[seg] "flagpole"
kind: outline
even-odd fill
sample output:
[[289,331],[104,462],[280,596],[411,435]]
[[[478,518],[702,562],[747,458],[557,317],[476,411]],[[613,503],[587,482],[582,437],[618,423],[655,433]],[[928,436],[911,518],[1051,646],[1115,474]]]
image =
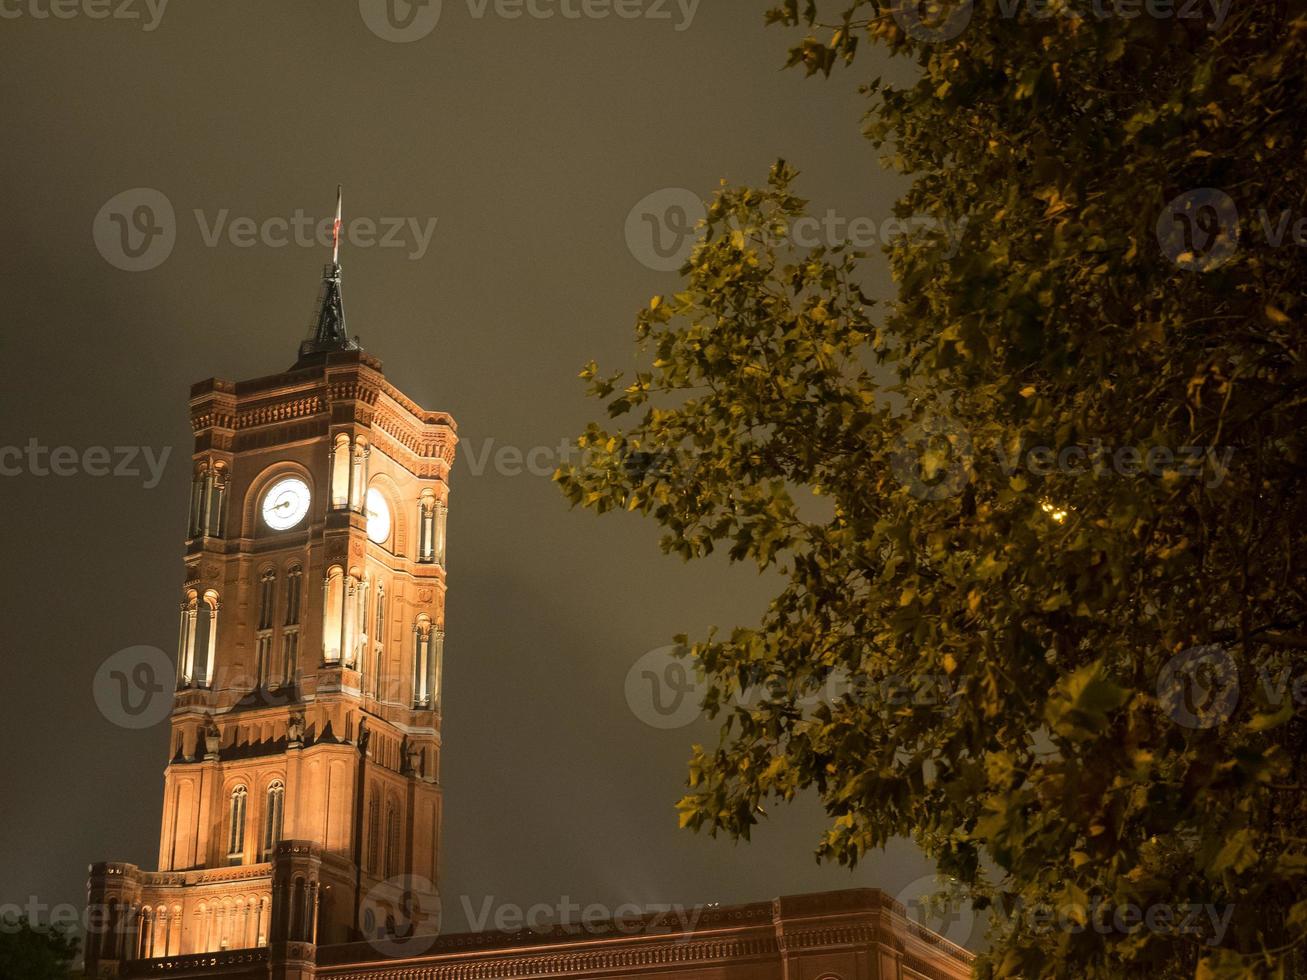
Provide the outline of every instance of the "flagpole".
[[338,186],[336,214],[333,229],[333,267],[338,265],[340,239],[340,234],[342,222],[342,198],[341,185]]

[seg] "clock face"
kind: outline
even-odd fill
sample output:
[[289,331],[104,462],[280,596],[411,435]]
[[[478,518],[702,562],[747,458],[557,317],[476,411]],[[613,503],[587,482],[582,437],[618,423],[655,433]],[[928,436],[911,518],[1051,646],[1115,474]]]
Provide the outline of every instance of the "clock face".
[[391,528],[391,516],[389,508],[383,495],[375,488],[370,488],[366,495],[365,502],[367,535],[374,543],[383,544],[389,539]]
[[273,530],[281,531],[293,528],[303,520],[309,509],[311,497],[307,484],[299,477],[288,477],[277,481],[264,496],[262,514],[265,524]]

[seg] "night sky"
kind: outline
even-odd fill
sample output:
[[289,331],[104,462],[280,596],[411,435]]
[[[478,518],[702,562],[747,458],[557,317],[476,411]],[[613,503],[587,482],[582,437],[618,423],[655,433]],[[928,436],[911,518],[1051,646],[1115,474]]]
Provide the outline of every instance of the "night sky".
[[[669,187],[709,196],[721,180],[761,184],[776,157],[792,161],[816,213],[885,222],[902,184],[884,173],[859,131],[862,102],[855,86],[887,67],[870,61],[824,82],[781,69],[794,34],[763,26],[764,1],[704,0],[691,17],[677,0],[628,7],[669,18],[503,18],[492,0],[445,0],[438,24],[422,39],[395,44],[367,26],[379,9],[366,0],[206,0],[116,8],[140,19],[92,18],[93,1],[70,0],[71,18],[43,17],[50,0],[5,0],[0,21],[0,70],[5,96],[0,182],[4,229],[2,447],[143,447],[172,453],[156,487],[148,476],[37,475],[25,460],[1,480],[0,534],[7,566],[0,598],[4,723],[0,903],[83,904],[87,863],[122,859],[155,869],[167,723],[133,732],[106,719],[92,695],[97,667],[121,648],[149,644],[174,654],[191,447],[186,398],[195,380],[253,378],[286,369],[308,327],[328,249],[283,235],[276,219],[330,218],[337,183],[344,184],[345,220],[404,221],[400,247],[379,247],[357,225],[341,249],[347,322],[397,386],[426,408],[453,413],[463,441],[452,478],[444,734],[446,924],[461,929],[462,901],[638,903],[749,902],[797,892],[876,885],[894,893],[929,871],[912,844],[900,843],[852,873],[813,861],[824,817],[811,800],[778,810],[746,846],[678,831],[675,810],[691,742],[715,740],[715,724],[651,728],[627,702],[626,676],[640,657],[680,633],[756,622],[776,581],[716,559],[687,565],[658,551],[658,527],[637,517],[572,512],[548,477],[563,442],[602,414],[575,376],[590,357],[611,368],[631,364],[635,310],[678,283],[626,229],[636,203]],[[144,272],[115,264],[105,205],[138,187],[165,197],[176,215],[173,251]],[[885,259],[874,258],[869,282],[886,295]],[[531,473],[513,461],[537,448]]]

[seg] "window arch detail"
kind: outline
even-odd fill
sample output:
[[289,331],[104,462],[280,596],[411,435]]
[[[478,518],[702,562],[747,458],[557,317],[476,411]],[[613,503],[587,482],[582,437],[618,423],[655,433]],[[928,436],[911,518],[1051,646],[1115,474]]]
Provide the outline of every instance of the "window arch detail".
[[265,801],[264,830],[262,845],[263,858],[268,861],[282,836],[284,809],[285,785],[280,779],[273,781],[268,788]]
[[245,828],[248,798],[248,791],[245,785],[237,785],[231,792],[229,799],[228,817],[227,856],[230,864],[241,864],[243,859],[245,836]]

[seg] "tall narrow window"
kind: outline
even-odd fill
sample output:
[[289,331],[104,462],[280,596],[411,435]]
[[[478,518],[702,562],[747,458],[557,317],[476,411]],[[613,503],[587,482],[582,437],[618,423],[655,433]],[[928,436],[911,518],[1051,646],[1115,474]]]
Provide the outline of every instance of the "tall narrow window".
[[447,536],[446,532],[448,508],[447,504],[441,501],[437,501],[435,507],[434,550],[434,561],[443,568],[446,564]]
[[360,674],[360,687],[364,687],[369,663],[371,659],[370,648],[370,642],[371,624],[370,620],[371,608],[369,601],[370,578],[364,577],[358,587],[358,618],[359,626],[358,651],[356,661],[356,668]]
[[219,606],[218,594],[211,590],[206,592],[199,603],[197,625],[193,650],[193,679],[196,686],[209,687],[212,683],[216,652]]
[[271,629],[273,622],[275,599],[276,573],[270,569],[263,573],[260,580],[261,591],[260,596],[260,610],[258,624],[258,630],[265,630]]
[[282,683],[288,685],[294,682],[298,664],[298,644],[303,576],[302,569],[299,565],[292,565],[287,573],[285,593],[286,600],[282,642]]
[[374,653],[372,661],[371,682],[371,694],[378,699],[383,699],[382,691],[386,616],[386,593],[383,585],[378,582],[374,634]]
[[228,484],[228,472],[225,464],[202,461],[195,470],[192,484],[189,529],[189,537],[222,537],[225,532],[225,515]]
[[396,806],[392,803],[387,807],[386,826],[386,876],[391,879],[399,873],[400,861],[400,837],[399,818]]
[[178,657],[178,688],[191,686],[195,678],[195,660],[198,619],[198,596],[194,591],[190,591],[181,607],[181,618],[179,634]]
[[273,570],[266,570],[260,578],[260,596],[259,615],[256,636],[256,686],[262,688],[270,682],[273,669],[272,658],[273,633],[272,628],[275,612],[276,575]]
[[241,864],[244,847],[245,822],[247,807],[247,788],[241,784],[233,790],[230,797],[229,815],[228,856],[230,864]]
[[269,787],[266,799],[263,846],[263,855],[265,860],[270,859],[274,849],[281,838],[283,821],[285,788],[281,780],[276,780]]
[[189,537],[193,538],[199,536],[203,529],[203,517],[205,500],[208,492],[208,475],[209,469],[207,463],[202,463],[194,470],[191,492],[189,529]]
[[368,870],[373,874],[378,874],[380,870],[381,835],[380,818],[380,801],[374,797],[369,804],[368,825]]
[[441,706],[443,661],[443,654],[445,635],[444,629],[438,628],[433,632],[431,675],[431,704],[434,710],[439,710]]
[[336,664],[341,660],[341,640],[345,595],[344,571],[338,566],[330,568],[324,587],[323,652],[323,663]]
[[348,507],[350,499],[351,452],[350,439],[348,434],[342,433],[336,437],[332,452],[331,508],[337,510],[342,510]]
[[435,540],[436,508],[437,504],[434,493],[429,490],[424,492],[419,502],[419,537],[418,560],[423,563],[430,563],[435,561]]
[[340,651],[344,666],[352,668],[356,667],[357,651],[357,638],[358,604],[360,584],[354,573],[347,576],[343,597],[342,628],[340,639]]
[[286,629],[283,639],[283,683],[288,685],[294,682],[297,670],[298,652],[298,628]]
[[284,625],[289,626],[299,625],[300,621],[301,594],[302,590],[302,570],[300,566],[296,565],[290,568],[287,574],[286,605],[286,611]]
[[414,627],[414,650],[413,705],[419,708],[427,708],[431,707],[432,681],[432,632],[430,619],[424,615],[419,617]]
[[206,509],[205,528],[204,533],[211,537],[222,537],[225,532],[225,510],[228,476],[225,465],[220,463],[214,467],[209,497]]
[[349,508],[360,513],[364,511],[364,489],[367,485],[368,479],[368,462],[370,454],[370,447],[365,439],[358,437],[355,441],[353,453],[351,481],[349,491]]

